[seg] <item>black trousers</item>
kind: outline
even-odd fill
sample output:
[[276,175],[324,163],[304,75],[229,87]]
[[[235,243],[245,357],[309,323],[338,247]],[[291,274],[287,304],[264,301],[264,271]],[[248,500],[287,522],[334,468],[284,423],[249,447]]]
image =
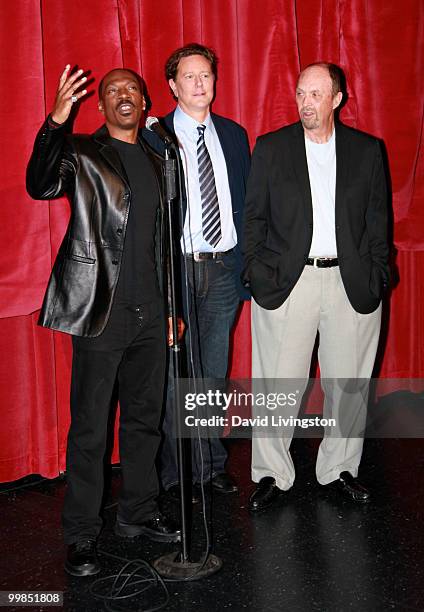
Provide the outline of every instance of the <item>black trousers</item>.
[[166,356],[166,344],[163,305],[162,300],[133,307],[115,306],[104,332],[96,338],[73,337],[73,354],[71,388],[71,424],[68,436],[67,455],[67,488],[63,512],[63,524],[65,540],[69,545],[80,539],[97,538],[102,526],[100,514],[104,484],[104,459],[106,447],[108,421],[115,384],[119,385],[120,418],[119,437],[122,484],[118,505],[118,516],[125,522],[138,523],[150,518],[157,511],[158,482],[155,465],[155,460],[160,440],[159,424],[163,400],[164,377]]

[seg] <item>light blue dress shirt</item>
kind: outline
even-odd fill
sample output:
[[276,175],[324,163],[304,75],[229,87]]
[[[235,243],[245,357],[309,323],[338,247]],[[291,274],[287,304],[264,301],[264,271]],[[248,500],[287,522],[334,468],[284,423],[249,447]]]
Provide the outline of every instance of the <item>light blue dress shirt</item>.
[[[174,128],[179,143],[180,153],[184,169],[187,198],[187,209],[181,243],[183,253],[225,251],[232,249],[237,244],[237,236],[233,221],[230,191],[226,164],[221,145],[210,115],[206,117],[202,124],[183,112],[178,105],[174,114]],[[199,137],[197,129],[198,125],[205,125],[205,143],[209,153],[213,167],[220,211],[222,238],[214,248],[204,240],[202,232],[202,215],[197,156],[197,141]]]

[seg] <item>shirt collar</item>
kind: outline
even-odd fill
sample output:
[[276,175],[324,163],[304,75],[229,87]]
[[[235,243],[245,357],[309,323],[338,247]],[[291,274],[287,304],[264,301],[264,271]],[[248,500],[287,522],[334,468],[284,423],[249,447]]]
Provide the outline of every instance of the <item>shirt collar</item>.
[[190,136],[197,139],[198,135],[197,128],[200,125],[205,125],[208,129],[211,124],[211,119],[210,112],[201,124],[196,120],[183,111],[179,105],[177,105],[174,115],[174,127]]

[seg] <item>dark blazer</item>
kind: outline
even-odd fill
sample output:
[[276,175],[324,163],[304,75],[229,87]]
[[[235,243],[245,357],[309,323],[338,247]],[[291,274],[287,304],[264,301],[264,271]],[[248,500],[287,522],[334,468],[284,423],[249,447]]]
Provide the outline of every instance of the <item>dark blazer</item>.
[[[276,309],[286,300],[301,274],[308,257],[312,238],[313,220],[312,202],[302,124],[298,122],[258,138],[252,158],[252,166],[247,188],[244,242],[245,269],[243,276],[258,304],[267,309]],[[366,314],[375,310],[379,305],[383,289],[389,282],[387,227],[388,223],[386,182],[380,145],[376,138],[336,122],[336,183],[335,214],[337,253],[342,278],[349,301],[357,312]]]
[[[66,127],[50,128],[47,119],[38,133],[27,171],[27,191],[35,199],[55,199],[67,193],[71,206],[71,215],[69,225],[55,261],[39,317],[40,325],[79,336],[91,337],[98,336],[103,330],[108,320],[119,275],[131,198],[130,186],[118,154],[110,143],[108,129],[104,126],[92,135],[66,135]],[[155,241],[156,265],[160,287],[162,287],[162,213],[158,210]],[[161,183],[161,158],[140,138],[140,144],[153,163],[159,187]]]
[[[233,218],[238,240],[235,250],[237,260],[236,279],[240,299],[250,299],[250,294],[242,284],[240,276],[243,268],[243,263],[240,245],[242,234],[245,193],[250,164],[250,153],[247,135],[246,131],[240,125],[229,119],[211,113],[211,117],[221,145],[226,162],[232,205]],[[155,134],[143,129],[143,136],[155,150],[163,154],[163,144]],[[174,121],[174,111],[163,118],[162,123],[169,133],[175,136]],[[185,218],[187,204],[184,185],[182,185],[183,197],[182,201],[183,211],[183,217]]]

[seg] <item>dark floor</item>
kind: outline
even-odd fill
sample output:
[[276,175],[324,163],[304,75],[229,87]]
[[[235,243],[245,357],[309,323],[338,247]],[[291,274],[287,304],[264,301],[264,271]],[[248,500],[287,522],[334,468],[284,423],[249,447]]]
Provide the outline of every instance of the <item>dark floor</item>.
[[[248,440],[233,440],[230,449],[230,471],[240,486],[240,495],[214,497],[212,513],[214,551],[223,561],[222,571],[208,578],[190,583],[167,583],[170,599],[164,610],[188,612],[228,610],[331,612],[397,610],[424,610],[424,510],[423,443],[417,439],[391,440],[367,440],[362,465],[361,478],[374,491],[373,503],[369,506],[355,506],[322,493],[314,479],[314,462],[318,440],[297,440],[293,444],[293,454],[298,473],[294,488],[282,498],[279,506],[260,516],[250,516],[246,508],[248,494],[252,487],[249,474],[250,448]],[[143,538],[123,542],[112,531],[116,508],[113,504],[119,485],[119,468],[113,474],[110,498],[105,513],[105,527],[98,544],[103,569],[99,576],[88,578],[72,578],[63,572],[64,550],[61,539],[60,514],[65,484],[61,479],[50,481],[33,478],[3,486],[0,490],[0,543],[0,590],[64,590],[64,610],[79,612],[105,610],[103,603],[88,592],[96,578],[118,573],[125,563],[106,554],[131,559],[141,558],[150,562],[169,551],[177,549],[177,545],[154,544]],[[157,588],[142,597],[113,605],[115,610],[148,610],[161,602],[162,592]],[[194,549],[199,551],[204,543],[201,511],[195,510],[193,531]],[[177,517],[178,508],[166,500],[163,508]],[[28,610],[56,610],[48,607]]]

